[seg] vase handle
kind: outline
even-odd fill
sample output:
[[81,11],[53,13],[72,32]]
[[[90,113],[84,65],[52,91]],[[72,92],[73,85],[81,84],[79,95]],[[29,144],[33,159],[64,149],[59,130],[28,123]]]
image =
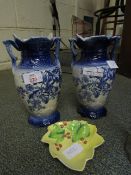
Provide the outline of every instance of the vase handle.
[[69,42],[70,42],[70,46],[72,53],[73,59],[73,63],[76,59],[77,55],[77,51],[75,43],[75,40],[74,39],[70,39]]
[[57,62],[59,58],[60,44],[60,40],[62,40],[58,37],[57,36],[54,40],[55,48],[55,53],[54,51],[55,58],[56,63]]
[[16,62],[17,58],[16,57],[13,53],[12,48],[12,46],[16,49],[18,50],[18,47],[14,41],[10,40],[5,40],[7,41],[3,41],[3,45],[4,44],[9,55],[12,61],[12,66],[15,67],[16,66]]
[[119,45],[121,37],[119,36],[114,36],[111,38],[111,42],[112,48],[110,52],[110,56],[112,60],[115,60],[115,50]]

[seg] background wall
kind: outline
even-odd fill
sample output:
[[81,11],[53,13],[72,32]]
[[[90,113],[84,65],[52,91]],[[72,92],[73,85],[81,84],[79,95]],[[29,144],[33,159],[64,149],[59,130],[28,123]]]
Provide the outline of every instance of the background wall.
[[[20,37],[20,38],[24,38],[32,36],[45,35],[47,35],[52,32],[52,19],[50,7],[50,1],[48,0],[0,0],[0,70],[3,69],[9,68],[11,64],[10,65],[10,60],[5,48],[2,43],[3,40],[9,39],[13,39],[12,34],[14,33]],[[56,3],[59,15],[61,28],[61,36],[63,41],[68,45],[68,40],[72,35],[72,30],[71,21],[72,15],[75,15],[83,19],[83,15],[88,15],[93,16],[94,11],[100,8],[103,4],[104,0],[56,0]],[[14,53],[19,57],[18,51]]]

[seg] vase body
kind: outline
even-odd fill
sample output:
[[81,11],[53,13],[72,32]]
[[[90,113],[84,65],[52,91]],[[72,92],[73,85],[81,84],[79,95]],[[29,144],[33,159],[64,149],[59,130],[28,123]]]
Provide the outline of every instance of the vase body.
[[[55,38],[49,39],[46,37],[33,37],[26,40],[21,40],[15,36],[14,41],[10,40],[3,41],[12,60],[12,69],[16,86],[17,91],[23,102],[30,114],[28,121],[32,124],[38,126],[43,126],[51,124],[59,120],[60,119],[60,115],[58,111],[56,111],[57,104],[60,91],[61,87],[61,69],[58,57],[59,57],[59,52],[60,38]],[[21,59],[20,63],[16,66],[16,57],[12,54],[11,46],[14,46],[17,50],[21,52]],[[50,50],[53,45],[56,45],[55,53],[53,59],[50,55]]]
[[[78,111],[82,116],[87,117],[94,119],[99,118],[106,115],[107,110],[104,106],[108,95],[112,87],[112,84],[115,77],[116,72],[116,68],[111,68],[108,63],[109,60],[114,60],[115,55],[114,52],[116,46],[119,40],[119,37],[115,36],[114,37],[100,36],[95,36],[84,38],[77,36],[77,37],[71,40],[70,40],[72,52],[73,54],[72,69],[73,73],[73,79],[76,87],[76,91],[78,102],[79,102]],[[75,49],[75,45],[80,48],[81,52],[81,55],[79,59],[76,59],[77,54]]]

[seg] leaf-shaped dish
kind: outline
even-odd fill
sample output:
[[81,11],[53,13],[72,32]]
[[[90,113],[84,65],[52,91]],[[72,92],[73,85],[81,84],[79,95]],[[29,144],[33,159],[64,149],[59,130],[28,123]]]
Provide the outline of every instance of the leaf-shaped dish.
[[97,133],[97,129],[95,125],[88,124],[86,121],[80,121],[75,120],[71,121],[68,121],[58,122],[48,127],[48,132],[42,137],[41,141],[49,144],[49,151],[53,158],[57,158],[66,166],[71,169],[79,171],[83,171],[85,167],[87,161],[93,158],[94,154],[94,149],[102,144],[104,141],[103,137],[98,134]]

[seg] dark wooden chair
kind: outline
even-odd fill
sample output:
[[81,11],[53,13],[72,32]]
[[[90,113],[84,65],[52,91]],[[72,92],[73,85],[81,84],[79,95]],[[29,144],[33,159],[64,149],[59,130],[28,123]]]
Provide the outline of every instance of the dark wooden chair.
[[[108,29],[109,30],[112,30],[112,34],[115,35],[116,33],[116,29],[117,25],[119,25],[123,24],[124,20],[125,7],[124,0],[116,0],[115,5],[113,6],[109,6],[110,4],[110,0],[105,0],[104,8],[96,11],[94,14],[97,18],[96,29],[96,30],[95,34],[98,35],[103,34],[107,34]],[[110,28],[106,26],[109,24],[113,24],[113,27]]]

